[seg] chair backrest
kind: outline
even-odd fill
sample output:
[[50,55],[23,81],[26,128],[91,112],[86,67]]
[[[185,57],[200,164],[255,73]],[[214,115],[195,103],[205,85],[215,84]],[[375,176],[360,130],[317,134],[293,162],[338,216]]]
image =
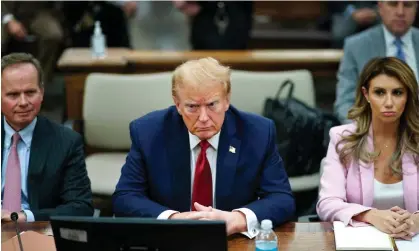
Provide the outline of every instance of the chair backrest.
[[109,149],[129,149],[131,143],[129,132],[129,123],[133,120],[142,116],[152,111],[166,108],[173,104],[171,93],[171,81],[172,73],[166,72],[162,73],[128,75],[93,73],[88,76],[86,80],[83,107],[84,133],[86,144],[93,147]]
[[[93,73],[86,78],[83,108],[84,132],[86,144],[93,147],[117,150],[129,149],[131,142],[129,132],[129,123],[133,120],[155,110],[166,108],[173,104],[171,93],[171,72],[128,75],[115,74]],[[278,72],[249,72],[232,70],[232,91],[231,104],[241,110],[258,114],[262,113],[263,106],[266,98],[273,97],[284,80],[289,79],[295,83],[294,96],[304,102],[313,107],[315,106],[315,99],[312,75],[309,71],[305,70]]]
[[[232,87],[231,102],[234,106],[241,110],[258,114],[262,114],[265,100],[269,97],[274,97],[283,82],[288,79],[295,83],[293,96],[303,102],[312,107],[316,107],[315,96],[315,91],[312,74],[307,70],[300,70],[277,72],[254,72],[233,70],[231,78]],[[283,90],[286,92],[289,90]]]

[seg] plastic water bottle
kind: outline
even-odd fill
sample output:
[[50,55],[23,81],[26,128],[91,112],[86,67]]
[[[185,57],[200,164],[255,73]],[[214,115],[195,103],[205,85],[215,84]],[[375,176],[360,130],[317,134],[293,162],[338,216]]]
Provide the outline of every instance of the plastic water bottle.
[[261,223],[261,228],[259,233],[256,237],[255,241],[256,243],[256,251],[277,251],[278,249],[278,240],[276,235],[272,228],[273,227],[272,222],[271,220],[263,220]]
[[104,58],[106,55],[106,43],[105,36],[102,32],[100,21],[96,21],[95,24],[94,32],[91,38],[91,49],[93,58]]

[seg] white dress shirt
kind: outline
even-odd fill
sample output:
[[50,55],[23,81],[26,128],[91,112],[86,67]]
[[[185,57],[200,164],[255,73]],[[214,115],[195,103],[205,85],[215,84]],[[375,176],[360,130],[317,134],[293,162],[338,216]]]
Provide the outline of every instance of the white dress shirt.
[[[417,80],[419,81],[419,76],[417,70],[417,64],[415,50],[414,45],[413,47],[412,32],[410,28],[409,30],[405,35],[400,38],[403,42],[402,49],[403,50],[406,61],[407,65],[408,64],[415,74]],[[394,43],[396,37],[383,25],[384,34],[386,47],[386,56],[389,57],[396,57],[397,53],[397,47]]]
[[[206,152],[207,158],[210,166],[212,177],[213,199],[213,208],[217,208],[216,205],[215,192],[216,182],[216,178],[217,148],[218,150],[220,132],[219,132],[207,141],[211,143]],[[245,235],[250,238],[254,238],[258,233],[258,221],[257,217],[253,211],[247,208],[240,208],[232,211],[240,211],[245,215],[247,224],[247,232],[241,232]],[[196,162],[200,152],[199,144],[201,140],[196,136],[189,132],[189,139],[191,154],[191,192],[193,189],[194,178],[195,172]],[[173,214],[179,212],[171,210],[166,210],[159,215],[156,219],[167,219]]]

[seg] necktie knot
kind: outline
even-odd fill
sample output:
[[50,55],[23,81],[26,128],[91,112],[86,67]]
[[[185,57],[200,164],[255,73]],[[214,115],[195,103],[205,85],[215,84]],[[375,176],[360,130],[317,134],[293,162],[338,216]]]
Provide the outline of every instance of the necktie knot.
[[21,138],[20,134],[17,132],[14,134],[13,133],[12,140],[12,147],[16,147],[18,143]]
[[400,47],[402,47],[403,43],[403,42],[400,37],[398,37],[394,40],[394,44],[399,48]]
[[200,150],[205,152],[208,148],[210,144],[209,143],[207,140],[202,140],[199,144],[201,148],[202,149]]

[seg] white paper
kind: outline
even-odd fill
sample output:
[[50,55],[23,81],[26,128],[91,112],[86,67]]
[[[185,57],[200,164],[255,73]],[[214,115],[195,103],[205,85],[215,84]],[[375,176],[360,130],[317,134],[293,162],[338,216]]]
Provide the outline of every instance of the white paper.
[[419,249],[419,235],[416,235],[416,236],[412,238],[412,241],[400,240],[396,240],[396,244],[399,251],[418,251]]
[[385,233],[380,231],[372,226],[355,227],[349,226],[345,227],[344,223],[336,220],[333,224],[335,236],[336,250],[374,250],[393,251],[392,243],[390,237]]

